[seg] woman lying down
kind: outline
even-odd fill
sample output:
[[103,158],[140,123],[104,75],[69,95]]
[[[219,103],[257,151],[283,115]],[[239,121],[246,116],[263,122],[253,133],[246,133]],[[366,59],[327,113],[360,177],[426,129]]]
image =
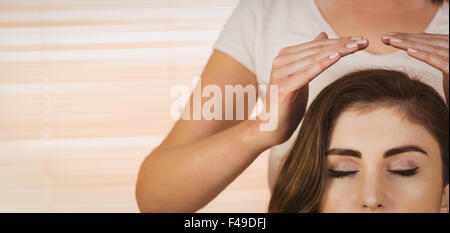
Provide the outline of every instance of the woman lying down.
[[268,212],[448,212],[449,190],[448,186],[449,174],[449,111],[444,101],[433,88],[398,71],[382,70],[365,70],[350,73],[331,84],[320,93],[308,109],[296,140],[283,162],[269,203]]

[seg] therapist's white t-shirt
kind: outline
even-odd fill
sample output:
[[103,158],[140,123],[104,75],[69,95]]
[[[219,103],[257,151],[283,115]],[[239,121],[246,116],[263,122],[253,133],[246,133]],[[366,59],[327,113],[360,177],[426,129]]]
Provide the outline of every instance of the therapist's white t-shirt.
[[[338,38],[338,36],[324,18],[314,0],[241,0],[234,12],[227,22],[213,48],[229,55],[241,63],[256,75],[258,84],[268,85],[273,60],[282,48],[311,41],[322,31],[326,32],[330,38]],[[376,55],[363,50],[343,58],[323,72],[310,83],[308,107],[320,91],[329,84],[346,73],[357,70],[371,68],[382,68],[402,71],[432,86],[444,97],[442,82],[442,72],[425,63],[411,57],[402,49],[390,54]],[[444,2],[425,31],[426,33],[449,34],[449,2]],[[298,134],[299,126],[291,138],[283,144],[271,148],[270,163],[271,169],[277,168],[281,160],[288,150]],[[265,101],[265,91],[258,94]]]

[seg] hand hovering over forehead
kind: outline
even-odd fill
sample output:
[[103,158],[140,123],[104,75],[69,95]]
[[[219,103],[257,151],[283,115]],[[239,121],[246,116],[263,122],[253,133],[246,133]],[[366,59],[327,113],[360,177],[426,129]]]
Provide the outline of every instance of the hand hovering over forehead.
[[[305,113],[308,100],[309,88],[309,83],[325,70],[346,56],[350,56],[355,53],[368,47],[369,43],[368,40],[359,35],[340,38],[329,38],[325,32],[321,32],[313,40],[281,49],[273,61],[270,81],[268,85],[274,85],[278,87],[277,99],[278,113],[278,124],[276,128],[267,134],[272,141],[272,145],[280,144],[286,141],[297,127],[302,118]],[[270,103],[272,90],[269,89],[266,96],[266,103]]]
[[381,38],[382,42],[388,45],[396,48],[405,50],[409,56],[424,62],[443,72],[443,84],[447,103],[448,105],[449,69],[449,35],[443,34],[414,33],[394,32],[387,32]]

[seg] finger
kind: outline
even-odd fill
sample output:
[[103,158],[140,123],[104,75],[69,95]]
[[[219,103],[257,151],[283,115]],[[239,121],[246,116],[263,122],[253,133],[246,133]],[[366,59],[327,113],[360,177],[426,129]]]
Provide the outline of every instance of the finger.
[[418,38],[430,38],[447,39],[448,41],[449,35],[447,34],[441,34],[423,33],[415,33],[397,32],[388,32],[383,35],[388,35],[392,36],[397,35],[401,35],[406,36],[406,35]]
[[408,40],[421,43],[433,45],[448,49],[449,47],[449,41],[447,37],[447,39],[443,39],[432,37],[414,37],[410,36],[406,37],[397,35],[398,36],[382,36],[381,38],[382,42],[388,45],[390,45],[390,39],[395,38],[401,39],[404,40]]
[[431,37],[422,38],[420,37],[409,37],[408,40],[425,44],[428,44],[437,46],[448,49],[449,47],[449,42],[448,38],[446,39],[442,39]]
[[323,32],[319,33],[319,35],[313,40],[317,41],[316,40],[328,39],[328,35],[324,32]]
[[[353,40],[346,40],[348,41],[344,41],[334,44],[320,44],[313,47],[307,48],[303,50],[296,53],[281,55],[276,57],[273,63],[273,67],[276,68],[282,68],[293,63],[298,61],[306,57],[310,56],[314,54],[318,54],[323,51],[327,51],[335,49],[339,47],[339,46],[343,46],[347,43],[354,42]],[[366,39],[366,43],[368,43],[367,41]],[[359,48],[362,48],[362,44],[361,47]],[[346,51],[341,51],[344,52]]]
[[308,48],[314,47],[320,45],[330,45],[338,43],[343,41],[350,40],[354,40],[363,39],[362,36],[357,36],[355,37],[344,37],[335,39],[331,39],[317,40],[304,43],[297,45],[287,47],[280,50],[279,55],[283,55],[295,53],[299,52]]
[[[359,43],[354,42],[350,44],[348,43],[344,46],[338,48],[337,51],[331,53],[323,52],[319,55],[316,55],[316,62],[312,63],[289,77],[287,80],[288,85],[294,90],[301,88],[307,84],[325,70],[343,57],[356,52],[361,48],[368,48],[368,40],[365,40],[363,44],[361,40]],[[354,43],[356,43],[356,47],[354,47]],[[352,46],[348,46],[352,44]]]
[[282,60],[274,61],[275,65],[286,64],[283,66],[279,66],[280,68],[275,71],[281,77],[286,77],[294,74],[308,66],[310,66],[332,53],[335,52],[339,52],[343,56],[350,54],[363,49],[367,48],[369,41],[364,39],[363,40],[355,41],[349,40],[336,45],[317,46],[312,48],[307,49],[299,53],[285,56]]
[[426,51],[432,54],[438,55],[440,56],[449,57],[449,52],[448,48],[445,48],[441,47],[431,44],[427,44],[413,41],[406,39],[400,39],[396,37],[389,40],[389,44],[394,47],[406,50],[409,48],[420,49],[418,50]]
[[393,38],[394,40],[399,39],[405,41],[411,41],[420,43],[424,44],[428,44],[434,46],[436,46],[448,49],[449,47],[449,39],[442,39],[434,37],[416,37],[408,35],[403,35],[397,34],[399,35],[392,35],[384,36],[382,37],[382,41],[386,44],[390,45],[390,42]]
[[434,54],[430,53],[430,52],[417,49],[413,49],[411,48],[407,50],[408,55],[424,62],[432,66],[437,69],[438,69],[447,74],[449,73],[449,58],[447,57],[441,56]]
[[335,53],[323,58],[317,62],[312,66],[309,67],[301,72],[299,72],[292,76],[287,79],[285,84],[288,90],[286,91],[291,92],[297,90],[305,86],[306,85],[321,73],[329,67],[337,62],[342,56],[339,52]]

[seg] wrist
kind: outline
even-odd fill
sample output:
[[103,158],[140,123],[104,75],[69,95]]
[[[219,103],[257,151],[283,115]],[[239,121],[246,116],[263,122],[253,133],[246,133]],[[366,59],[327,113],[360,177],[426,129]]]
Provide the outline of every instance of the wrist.
[[263,151],[277,144],[277,140],[276,139],[272,133],[268,131],[264,131],[260,129],[260,125],[261,123],[259,119],[255,119],[257,120],[247,120],[241,123],[244,128],[243,133],[243,138],[244,142],[257,146]]

